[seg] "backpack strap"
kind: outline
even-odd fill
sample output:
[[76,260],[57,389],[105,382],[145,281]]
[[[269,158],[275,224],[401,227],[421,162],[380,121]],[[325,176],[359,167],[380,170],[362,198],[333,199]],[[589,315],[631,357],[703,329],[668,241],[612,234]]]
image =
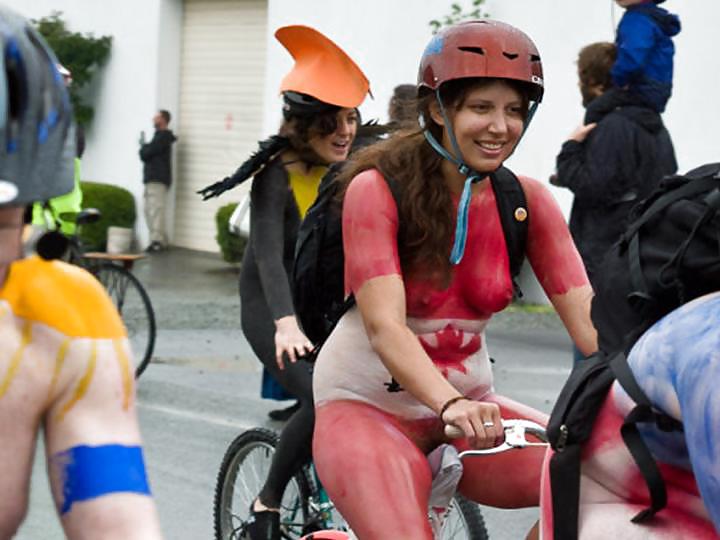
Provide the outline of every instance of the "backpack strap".
[[618,382],[637,405],[625,418],[621,430],[621,435],[647,484],[651,502],[650,507],[645,509],[632,518],[633,523],[640,523],[649,519],[667,505],[667,494],[664,480],[655,460],[641,436],[637,427],[638,422],[646,423],[650,422],[655,423],[662,431],[682,431],[682,423],[667,415],[656,411],[635,378],[623,353],[619,353],[610,360],[610,366]]
[[529,213],[526,196],[520,182],[514,173],[505,167],[501,167],[496,171],[490,174],[490,179],[493,189],[508,252],[511,278],[516,295],[522,298],[522,292],[517,282],[517,278],[522,267],[525,257],[528,232]]

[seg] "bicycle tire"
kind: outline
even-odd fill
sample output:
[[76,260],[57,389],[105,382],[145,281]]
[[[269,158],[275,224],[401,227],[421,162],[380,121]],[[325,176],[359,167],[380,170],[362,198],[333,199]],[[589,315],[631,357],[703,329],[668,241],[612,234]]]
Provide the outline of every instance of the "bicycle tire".
[[477,503],[469,500],[458,493],[454,497],[452,502],[450,511],[443,526],[440,538],[442,540],[449,540],[453,539],[462,540],[489,540],[489,536],[480,507]]
[[[216,540],[235,540],[244,538],[245,528],[251,505],[264,484],[278,438],[275,432],[262,428],[254,428],[243,433],[236,437],[227,448],[217,477],[214,499],[213,517]],[[289,540],[299,539],[308,516],[307,500],[311,492],[311,483],[306,471],[302,469],[291,481],[285,491],[281,505],[281,523],[282,537]],[[246,493],[242,494],[237,493],[236,485],[242,466],[256,449],[260,451],[257,460],[261,462],[259,471],[244,471],[242,481]],[[243,499],[235,504],[236,497]]]
[[102,284],[111,298],[122,319],[125,326],[133,355],[135,379],[139,378],[150,362],[154,349],[156,334],[156,324],[154,311],[149,296],[140,282],[131,272],[113,263],[103,263],[89,269]]

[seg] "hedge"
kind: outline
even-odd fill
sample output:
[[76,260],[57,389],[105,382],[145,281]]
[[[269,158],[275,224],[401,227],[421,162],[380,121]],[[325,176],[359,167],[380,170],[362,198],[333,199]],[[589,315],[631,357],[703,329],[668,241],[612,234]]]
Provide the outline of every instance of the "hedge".
[[101,219],[96,223],[83,226],[80,232],[81,239],[86,249],[91,250],[104,251],[106,247],[108,227],[113,226],[124,227],[133,229],[136,221],[136,207],[134,198],[131,192],[118,186],[94,182],[82,181],[81,186],[83,197],[82,208],[97,208],[101,213]]
[[231,263],[241,262],[247,242],[247,238],[234,234],[229,231],[228,224],[230,218],[238,203],[230,203],[219,208],[216,213],[215,218],[217,230],[216,240],[221,250],[221,253],[224,260]]

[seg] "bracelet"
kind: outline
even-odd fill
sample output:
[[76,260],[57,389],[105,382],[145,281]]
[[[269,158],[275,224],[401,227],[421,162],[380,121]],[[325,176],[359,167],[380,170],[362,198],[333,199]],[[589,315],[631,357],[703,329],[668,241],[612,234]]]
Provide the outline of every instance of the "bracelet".
[[461,400],[469,400],[469,398],[465,396],[461,395],[462,396],[457,396],[446,401],[442,407],[439,414],[439,418],[442,420],[444,414],[449,407],[455,403]]

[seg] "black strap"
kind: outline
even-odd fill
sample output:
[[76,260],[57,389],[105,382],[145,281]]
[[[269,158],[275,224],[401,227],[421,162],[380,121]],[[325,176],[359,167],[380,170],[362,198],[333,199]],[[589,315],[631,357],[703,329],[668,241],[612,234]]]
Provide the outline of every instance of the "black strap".
[[520,272],[525,258],[528,232],[528,225],[530,217],[525,194],[520,182],[513,172],[504,167],[500,167],[496,172],[489,174],[494,193],[507,248],[512,282],[517,296],[522,297],[522,292],[517,283],[517,278]]
[[651,502],[650,507],[645,509],[632,518],[633,522],[640,523],[652,517],[667,504],[667,494],[664,480],[655,460],[641,436],[636,424],[639,422],[656,424],[665,431],[682,430],[682,424],[676,420],[663,413],[656,412],[646,394],[640,387],[623,353],[619,353],[610,360],[610,366],[617,380],[629,396],[637,405],[625,418],[621,430],[621,435],[627,447],[634,459],[647,485]]
[[632,291],[626,296],[630,304],[639,314],[643,315],[653,301],[653,297],[649,293],[649,289],[642,270],[642,266],[640,254],[640,248],[639,231],[631,239],[628,248],[628,267],[629,275],[632,287]]
[[551,458],[549,467],[553,510],[553,539],[558,540],[577,540],[578,534],[581,457],[581,447],[578,443],[566,447],[563,452],[556,452]]

